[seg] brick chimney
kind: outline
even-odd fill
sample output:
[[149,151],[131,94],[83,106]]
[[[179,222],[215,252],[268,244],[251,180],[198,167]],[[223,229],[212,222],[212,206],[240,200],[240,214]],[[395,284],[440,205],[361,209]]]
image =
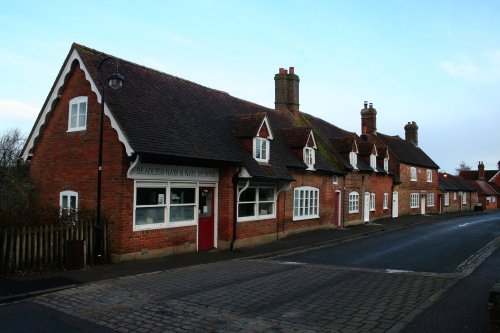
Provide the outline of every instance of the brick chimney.
[[405,140],[410,142],[414,143],[414,145],[418,147],[418,127],[415,121],[411,121],[413,122],[408,122],[408,124],[404,126],[405,132]]
[[286,69],[282,68],[279,69],[279,73],[275,75],[275,109],[284,110],[288,110],[295,114],[299,112],[299,78],[294,72],[294,67],[290,67],[288,72]]
[[362,134],[376,134],[377,131],[376,126],[376,118],[377,112],[375,108],[373,108],[373,104],[366,101],[364,103],[364,107],[361,111],[361,120]]
[[485,178],[485,174],[484,165],[482,161],[481,160],[478,164],[478,180],[483,180],[484,182]]
[[498,170],[500,170],[500,160],[498,163]]

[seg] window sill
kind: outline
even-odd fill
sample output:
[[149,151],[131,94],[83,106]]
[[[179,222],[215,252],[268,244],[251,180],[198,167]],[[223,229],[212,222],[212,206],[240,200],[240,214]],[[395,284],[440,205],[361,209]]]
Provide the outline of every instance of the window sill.
[[76,132],[85,131],[86,129],[86,127],[77,127],[79,128],[75,128],[69,129],[68,128],[67,133]]
[[152,225],[134,225],[133,229],[134,233],[136,231],[145,231],[152,230],[165,229],[190,226],[195,226],[198,224],[194,221],[189,221],[185,222],[179,222],[151,224]]
[[319,217],[319,215],[316,215],[312,216],[307,216],[297,217],[293,217],[293,221],[300,221],[305,220],[318,219]]
[[274,215],[251,216],[253,217],[239,217],[237,220],[238,223],[241,222],[260,221],[260,220],[275,219],[276,217],[277,216],[273,214]]
[[354,214],[359,213],[359,209],[358,211],[350,211],[347,213],[351,214]]

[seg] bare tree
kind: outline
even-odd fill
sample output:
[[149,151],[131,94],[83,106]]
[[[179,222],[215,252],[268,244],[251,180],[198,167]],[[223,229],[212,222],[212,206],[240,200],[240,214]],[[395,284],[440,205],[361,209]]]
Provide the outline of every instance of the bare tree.
[[16,165],[25,140],[19,129],[12,129],[5,132],[0,138],[0,168],[5,170],[7,168],[12,167]]
[[471,170],[471,166],[468,165],[464,162],[466,161],[462,161],[459,166],[460,167],[456,168],[456,174],[459,174],[461,170],[462,171],[467,171]]

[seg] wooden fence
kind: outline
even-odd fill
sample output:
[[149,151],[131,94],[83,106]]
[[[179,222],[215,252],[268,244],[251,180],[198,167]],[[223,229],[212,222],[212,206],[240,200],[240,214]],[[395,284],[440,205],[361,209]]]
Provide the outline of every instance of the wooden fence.
[[71,241],[82,240],[85,245],[84,249],[86,256],[86,264],[93,264],[94,260],[95,236],[95,227],[90,221],[75,223],[61,223],[57,225],[34,226],[24,227],[0,227],[0,271],[4,273],[11,273],[30,270],[41,270],[50,268],[65,267],[68,263],[68,250],[71,251],[71,247],[67,246],[76,243]]

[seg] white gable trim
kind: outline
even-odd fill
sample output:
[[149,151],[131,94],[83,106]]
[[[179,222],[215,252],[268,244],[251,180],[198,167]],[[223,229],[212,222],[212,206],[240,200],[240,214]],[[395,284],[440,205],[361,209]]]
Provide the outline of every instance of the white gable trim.
[[311,130],[307,141],[306,144],[307,145],[308,140],[309,142],[309,138],[312,138],[313,143],[313,147],[311,148],[317,149],[316,141],[314,135],[313,131]]
[[271,128],[269,125],[268,119],[267,116],[265,116],[259,127],[259,128],[256,134],[257,137],[265,123],[267,129],[269,133],[268,137],[265,139],[273,140],[273,136]]
[[378,156],[378,151],[375,144],[374,143],[373,147],[375,154],[375,156]]
[[[45,107],[41,110],[41,114],[34,126],[34,128],[26,144],[22,153],[21,157],[25,162],[30,156],[30,151],[34,146],[35,140],[40,134],[41,128],[45,123],[48,115],[52,110],[52,106],[54,102],[58,97],[58,91],[64,84],[66,77],[71,70],[71,67],[74,60],[78,61],[81,70],[84,72],[86,80],[90,83],[91,89],[97,96],[98,103],[101,103],[102,97],[96,85],[93,81],[78,53],[75,48],[72,52],[64,65],[63,69],[59,78],[50,94]],[[110,119],[112,128],[117,132],[119,141],[123,143],[128,156],[132,156],[133,150],[116,120],[106,105],[104,105],[104,114]]]

